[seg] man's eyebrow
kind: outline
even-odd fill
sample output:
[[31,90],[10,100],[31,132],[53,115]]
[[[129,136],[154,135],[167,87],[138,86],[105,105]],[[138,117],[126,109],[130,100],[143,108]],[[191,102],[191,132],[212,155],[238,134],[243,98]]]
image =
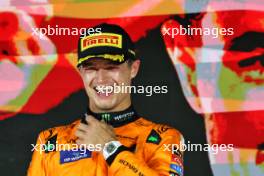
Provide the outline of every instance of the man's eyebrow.
[[245,51],[247,52],[252,51],[257,48],[264,48],[264,33],[262,32],[257,32],[249,31],[251,32],[247,32],[235,38],[231,41],[231,44],[225,48],[229,50],[240,51]]
[[87,67],[88,66],[93,66],[94,64],[90,62],[85,62],[84,61],[83,66]]

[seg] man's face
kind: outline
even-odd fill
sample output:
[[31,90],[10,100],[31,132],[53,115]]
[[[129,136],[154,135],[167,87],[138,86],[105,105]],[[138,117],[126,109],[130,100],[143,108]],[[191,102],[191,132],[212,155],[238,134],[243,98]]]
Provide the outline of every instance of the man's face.
[[[192,27],[199,27],[204,30],[207,28],[233,28],[234,35],[214,37],[205,35],[188,37],[184,36],[177,36],[173,39],[164,38],[168,51],[178,73],[185,96],[192,108],[199,113],[203,113],[205,117],[206,129],[208,143],[213,144],[234,144],[234,152],[221,152],[217,154],[210,153],[210,161],[215,175],[253,175],[251,174],[262,175],[264,172],[263,164],[264,124],[264,63],[264,12],[244,10],[238,11],[230,11],[208,12],[199,20],[193,21]],[[179,24],[175,21],[164,23],[169,27],[178,27]],[[211,6],[211,11],[213,11],[213,6]]]
[[[234,144],[235,150],[232,154],[224,152],[216,155],[211,155],[211,160],[216,166],[212,168],[217,176],[224,171],[220,169],[227,162],[233,165],[226,164],[226,171],[229,170],[227,175],[254,173],[258,175],[264,173],[263,162],[261,151],[258,147],[264,144],[264,124],[263,126],[264,118],[264,51],[264,12],[248,11],[228,11],[224,12],[209,13],[204,16],[202,23],[204,27],[212,26],[220,28],[234,28],[234,35],[219,38],[217,41],[211,41],[203,38],[203,48],[210,48],[214,43],[217,48],[215,51],[202,51],[200,57],[201,61],[211,59],[207,57],[219,57],[211,63],[197,65],[197,77],[198,81],[197,88],[201,101],[205,101],[204,106],[209,105],[210,111],[207,113],[210,118],[206,118],[207,136],[209,143],[228,144]],[[202,76],[206,73],[210,75],[206,77]],[[197,54],[195,58],[200,58]],[[224,158],[229,156],[229,160]],[[207,92],[209,90],[211,94]]]
[[[222,36],[215,38],[211,35],[195,36],[188,37],[184,36],[176,36],[172,41],[165,37],[165,41],[169,53],[179,75],[182,86],[190,88],[183,90],[188,101],[195,110],[200,113],[232,112],[243,111],[262,110],[264,106],[264,92],[263,88],[264,82],[264,68],[263,63],[264,45],[263,41],[264,31],[264,13],[251,11],[224,11],[220,12],[209,12],[204,15],[202,20],[194,22],[193,28],[211,29],[216,28],[233,29],[234,35]],[[179,27],[176,21],[166,23],[167,27]]]
[[[204,17],[202,23],[202,27],[233,28],[234,35],[220,37],[214,40],[209,40],[204,35],[202,39],[204,51],[197,52],[196,58],[199,58],[200,53],[200,65],[197,66],[197,71],[202,73],[197,73],[202,78],[206,71],[202,71],[204,66],[211,69],[216,69],[209,72],[217,76],[214,84],[212,84],[213,78],[201,79],[197,87],[201,91],[200,95],[206,98],[213,96],[211,108],[212,112],[248,111],[257,110],[262,110],[264,106],[264,86],[264,12],[248,11],[229,11],[223,12],[207,13]],[[210,95],[203,89],[202,84],[213,85],[214,87],[214,95]],[[209,60],[209,64],[205,62]],[[214,46],[217,49],[213,49]]]
[[135,61],[130,66],[127,62],[120,64],[115,64],[110,61],[104,59],[98,58],[94,58],[84,64],[80,67],[80,71],[89,100],[89,105],[91,110],[100,112],[105,111],[116,111],[121,110],[125,108],[130,105],[131,101],[129,92],[119,92],[117,87],[121,88],[121,86],[131,86],[131,79],[135,77],[137,73],[139,65],[139,61]]

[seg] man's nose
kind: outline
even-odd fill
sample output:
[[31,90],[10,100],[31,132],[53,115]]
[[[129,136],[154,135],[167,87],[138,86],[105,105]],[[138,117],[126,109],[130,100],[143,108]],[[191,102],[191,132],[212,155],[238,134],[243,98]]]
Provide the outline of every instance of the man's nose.
[[107,80],[108,74],[107,70],[103,69],[98,69],[96,77],[98,82],[100,83],[101,81],[101,83]]

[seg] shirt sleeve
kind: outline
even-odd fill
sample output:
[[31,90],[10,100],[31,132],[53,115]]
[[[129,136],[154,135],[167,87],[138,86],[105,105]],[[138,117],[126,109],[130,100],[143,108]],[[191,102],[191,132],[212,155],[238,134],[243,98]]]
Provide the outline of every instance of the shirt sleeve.
[[[183,151],[180,150],[180,144],[184,143],[183,136],[178,132],[173,132],[174,135],[170,134],[171,135],[163,135],[159,144],[150,144],[146,143],[145,147],[151,148],[155,145],[155,149],[152,156],[146,161],[136,155],[127,148],[123,146],[119,147],[115,153],[107,159],[107,162],[110,167],[110,172],[115,176],[127,175],[130,176],[183,176]],[[151,152],[152,148],[148,151]]]
[[42,147],[45,143],[43,142],[45,141],[43,135],[42,137],[42,133],[40,133],[37,140],[36,145],[32,146],[32,148],[34,151],[32,157],[32,161],[31,159],[30,165],[27,172],[27,176],[45,176],[44,162],[43,158],[44,154],[44,150],[43,152]]

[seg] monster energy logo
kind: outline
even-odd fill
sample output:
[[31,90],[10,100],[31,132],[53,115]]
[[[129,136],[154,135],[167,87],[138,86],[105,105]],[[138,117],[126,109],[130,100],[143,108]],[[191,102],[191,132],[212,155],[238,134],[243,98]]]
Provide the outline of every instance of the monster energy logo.
[[110,114],[102,114],[102,119],[107,122],[111,121],[110,120]]

